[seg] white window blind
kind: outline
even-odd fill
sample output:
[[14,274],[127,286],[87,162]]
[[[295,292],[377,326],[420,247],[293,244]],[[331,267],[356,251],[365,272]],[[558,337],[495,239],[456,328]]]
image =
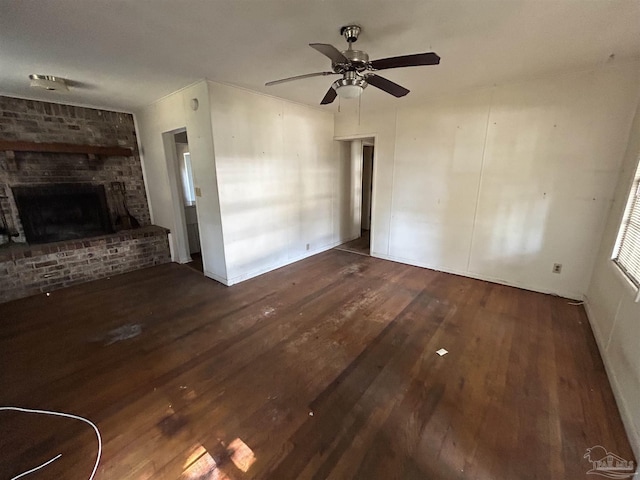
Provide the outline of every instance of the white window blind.
[[613,259],[616,263],[635,285],[640,288],[640,164],[639,162],[635,175],[632,187],[630,192],[621,226],[619,232]]

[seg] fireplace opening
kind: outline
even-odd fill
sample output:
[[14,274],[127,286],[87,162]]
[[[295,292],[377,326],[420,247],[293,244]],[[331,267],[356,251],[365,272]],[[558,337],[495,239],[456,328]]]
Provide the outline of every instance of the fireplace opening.
[[49,184],[33,186],[18,186],[12,188],[14,196],[27,241],[32,244],[45,243],[77,239],[107,234],[113,232],[109,216],[104,186],[88,184]]

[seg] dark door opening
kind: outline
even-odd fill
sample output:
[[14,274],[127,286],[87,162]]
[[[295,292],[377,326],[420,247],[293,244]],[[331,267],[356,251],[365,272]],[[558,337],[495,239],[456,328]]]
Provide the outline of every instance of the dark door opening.
[[196,190],[194,184],[191,161],[191,157],[187,134],[186,130],[173,135],[176,149],[177,165],[180,178],[180,188],[182,196],[186,229],[186,234],[188,245],[188,251],[192,260],[187,265],[203,273],[203,266],[199,233],[199,228],[196,203]]
[[371,247],[371,228],[372,214],[373,180],[374,145],[373,141],[364,140],[362,150],[362,172],[361,195],[361,225],[360,236],[352,240],[341,245],[337,248],[364,255],[370,255]]

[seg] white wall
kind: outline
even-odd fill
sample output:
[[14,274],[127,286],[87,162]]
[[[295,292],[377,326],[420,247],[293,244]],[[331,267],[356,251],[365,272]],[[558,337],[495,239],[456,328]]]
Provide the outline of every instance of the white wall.
[[370,230],[371,195],[371,189],[373,162],[373,146],[369,145],[363,147],[363,158],[362,181],[362,210],[361,208],[362,229],[366,230]]
[[[372,252],[375,256],[579,299],[586,293],[638,97],[638,63],[628,64],[547,77],[530,81],[445,96],[423,106],[401,100],[394,111],[356,113],[343,105],[343,113],[336,114],[335,137],[375,136],[374,197],[372,227]],[[551,273],[553,263],[564,264],[561,275]]]
[[[174,166],[175,146],[171,133],[181,128],[187,128],[195,186],[202,191],[196,202],[205,275],[230,285],[329,248],[352,238],[357,219],[349,213],[354,205],[354,164],[345,145],[333,140],[334,116],[323,111],[225,85],[202,81],[135,112],[143,155],[153,222],[172,230],[173,261],[189,261],[184,213],[175,200],[181,198],[179,178]],[[198,98],[200,106],[196,112],[191,109],[192,98]]]
[[344,229],[344,197],[350,195],[344,176],[349,176],[350,163],[343,160],[344,147],[333,141],[334,116],[323,111],[226,85],[208,82],[226,261],[227,275],[225,283],[230,285],[332,247],[344,241],[347,230],[353,231],[352,227]]
[[346,219],[349,226],[348,240],[354,239],[360,237],[362,225],[362,207],[363,199],[362,190],[363,168],[363,141],[359,139],[351,141],[349,180],[349,190],[350,194],[349,203],[349,208]]
[[611,261],[611,257],[640,153],[640,105],[638,105],[623,166],[617,186],[587,295],[586,303],[590,321],[614,391],[636,458],[640,458],[640,354],[638,350],[640,335],[640,303],[634,302],[636,291],[620,273]]
[[[168,96],[136,112],[136,119],[147,184],[147,188],[153,223],[171,230],[172,255],[175,262],[189,261],[184,208],[182,208],[179,174],[175,164],[175,143],[172,132],[186,127],[189,141],[194,182],[195,186],[200,188],[201,196],[196,198],[197,211],[204,268],[207,275],[222,281],[227,278],[226,271],[218,195],[218,189],[214,157],[208,89],[207,82],[203,81]],[[196,112],[191,107],[191,101],[196,97],[200,105]]]
[[[143,160],[147,194],[149,202],[152,223],[169,229],[173,232],[175,228],[176,220],[174,216],[172,198],[172,192],[169,179],[162,134],[164,132],[184,127],[185,123],[181,95],[172,95],[135,113],[138,141],[140,145],[141,156]],[[176,249],[172,244],[172,254]]]

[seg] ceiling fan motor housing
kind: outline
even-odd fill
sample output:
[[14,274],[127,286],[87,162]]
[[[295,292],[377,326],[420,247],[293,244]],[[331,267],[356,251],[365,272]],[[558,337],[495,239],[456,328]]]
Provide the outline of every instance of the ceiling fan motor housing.
[[[341,52],[350,62],[351,70],[355,70],[359,72],[366,70],[369,63],[369,57],[367,53],[363,51],[355,50],[346,50]],[[333,64],[334,70],[335,72],[335,67],[345,67],[348,65],[340,64]],[[344,68],[343,71],[348,70],[348,68]]]

